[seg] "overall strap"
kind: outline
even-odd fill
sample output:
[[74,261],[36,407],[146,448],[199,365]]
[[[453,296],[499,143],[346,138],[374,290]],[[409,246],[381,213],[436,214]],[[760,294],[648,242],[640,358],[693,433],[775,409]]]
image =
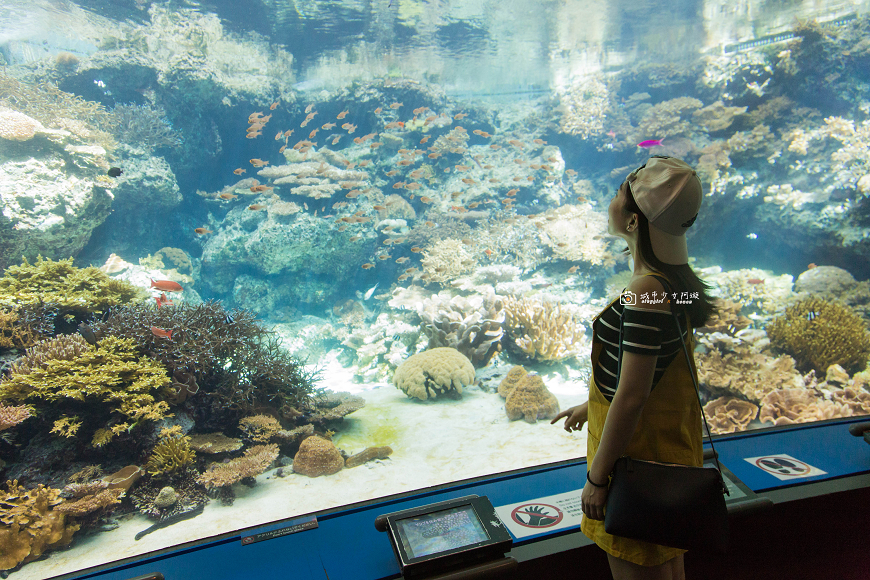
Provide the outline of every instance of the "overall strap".
[[[720,475],[724,494],[731,496],[725,485],[718,459],[713,443],[711,434],[701,402],[699,389],[691,362],[687,346],[683,336],[682,328],[674,308],[674,303],[671,301],[671,313],[676,324],[689,372],[692,379],[695,391],[704,422],[707,436],[713,450],[715,462]],[[618,388],[621,371],[622,353],[622,335],[623,321],[625,313],[625,306],[624,306],[620,317],[619,340],[618,338],[619,350],[617,364],[617,372],[616,383]],[[671,288],[666,278],[656,274],[647,274],[655,277],[662,283],[669,296]]]

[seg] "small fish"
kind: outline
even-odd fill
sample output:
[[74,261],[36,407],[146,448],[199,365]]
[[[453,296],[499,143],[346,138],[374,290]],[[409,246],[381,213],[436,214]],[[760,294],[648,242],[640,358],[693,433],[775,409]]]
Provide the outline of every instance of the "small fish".
[[752,278],[748,278],[747,283],[755,285],[762,284],[764,283],[764,279]]
[[662,146],[662,140],[658,139],[653,139],[651,140],[646,140],[639,143],[636,146],[647,149],[657,146]]
[[321,128],[324,130],[328,130],[331,129],[337,125],[334,123],[324,123]]
[[510,189],[505,195],[509,197],[515,196],[518,192],[520,190],[516,189]]
[[237,175],[240,175],[246,172],[246,169],[240,168],[238,168],[234,170],[233,173]]
[[347,224],[343,224],[338,228],[338,232],[343,232],[347,230],[348,226]]
[[162,280],[154,281],[153,279],[149,279],[151,283],[150,288],[155,288],[159,290],[169,292],[173,292],[182,291],[183,287],[177,283],[173,281],[166,280]]
[[374,110],[375,115],[376,114],[380,114],[382,113],[382,109],[383,108],[379,107]]
[[396,259],[396,263],[402,264],[403,263],[408,262],[410,258],[406,257],[408,256],[404,256]]
[[316,128],[310,132],[308,137],[309,139],[313,139],[317,133],[319,129],[317,128]]
[[404,103],[395,102],[391,104],[390,103],[389,107],[394,110],[399,108],[404,105],[402,104]]
[[809,265],[808,263],[807,269],[812,269],[817,267],[818,266],[814,263],[810,263]]
[[283,153],[285,150],[287,146],[286,144],[284,145],[282,145],[279,149],[279,153]]
[[817,317],[818,313],[814,311],[811,311],[807,314],[806,318],[808,321],[812,321]]
[[434,201],[432,198],[425,196],[421,196],[420,199],[421,202],[425,204],[428,204],[433,202]]
[[493,251],[492,250],[487,248],[487,249],[484,250],[484,253],[489,257],[491,257],[493,253]]
[[473,185],[477,184],[477,183],[474,179],[468,178],[462,178],[462,182],[466,184]]
[[376,265],[372,263],[365,263],[360,267],[363,269],[369,269],[374,267]]
[[248,121],[251,122],[258,120],[258,118],[262,116],[262,112],[254,112],[249,115]]
[[123,172],[120,168],[116,167],[112,167],[107,171],[107,175],[114,178],[115,177],[119,177]]
[[376,283],[373,287],[366,291],[366,292],[363,296],[363,300],[365,301],[370,299],[374,293],[379,284],[380,283]]
[[277,107],[279,103],[276,101],[271,104],[269,108],[271,110],[275,110]]
[[470,167],[472,166],[462,165],[455,165],[455,169],[458,171],[462,172],[467,171],[472,168]]
[[295,130],[291,129],[284,132],[283,135],[285,138],[290,137],[294,131]]
[[388,259],[391,257],[387,254],[381,254],[377,256],[378,259],[383,261]]
[[758,238],[757,234],[753,233],[751,233],[746,236],[746,237],[753,240]]
[[239,196],[229,193],[224,193],[219,195],[219,198],[226,200],[231,200],[239,198],[237,197]]
[[461,240],[463,244],[469,245],[473,245],[474,242],[470,239],[468,238],[464,238]]
[[569,176],[573,177],[577,175],[579,173],[572,169],[567,169],[566,172]]
[[431,221],[427,221],[423,224],[426,225],[428,227],[434,227],[437,225],[433,222]]
[[421,188],[421,184],[416,182],[410,182],[412,183],[408,183],[405,185],[405,189],[410,190],[417,190]]
[[276,135],[274,139],[274,140],[278,141],[279,139],[280,141],[283,136],[283,134],[280,130]]
[[403,281],[409,277],[409,274],[404,274],[404,273],[399,276],[398,275],[397,281]]
[[151,329],[153,335],[159,338],[163,338],[167,339],[171,341],[172,339],[172,335],[173,331],[171,330],[168,331],[164,329],[152,326]]
[[373,208],[376,211],[383,211],[387,209],[386,206],[382,205],[374,205]]
[[194,229],[195,233],[202,235],[207,234],[213,233],[212,231],[204,227],[199,227],[201,228],[196,228]]
[[78,325],[77,329],[79,334],[90,344],[97,347],[97,339],[95,334],[90,326],[83,322]]
[[508,143],[520,149],[524,149],[524,144],[521,142],[517,140],[509,140]]
[[419,246],[414,246],[409,250],[414,253],[418,253],[422,251],[422,248],[418,247]]
[[336,118],[339,119],[343,119],[349,114],[349,110],[346,110],[339,113]]
[[254,159],[249,159],[250,163],[256,167],[262,167],[268,165],[269,163],[268,161],[264,161],[260,159],[256,158]]
[[253,204],[248,206],[248,209],[254,211],[258,211],[266,208],[267,206],[263,204]]
[[247,139],[254,139],[261,135],[263,133],[260,131],[256,132],[247,133],[246,136]]
[[468,206],[469,209],[473,209],[477,208],[480,204],[480,202],[471,202],[473,203],[469,203]]
[[360,240],[361,238],[362,240],[361,236],[357,235],[350,237],[349,240],[351,242],[355,242]]
[[578,266],[574,265],[576,266],[573,266],[568,269],[568,273],[571,274],[576,273],[578,269]]
[[468,114],[461,113],[457,113],[459,114],[454,115],[453,119],[456,120],[460,120],[468,116],[466,115]]
[[420,140],[420,144],[424,144],[428,142],[430,138],[429,134]]
[[440,155],[440,153],[434,152],[427,155],[427,157],[431,159],[437,159]]

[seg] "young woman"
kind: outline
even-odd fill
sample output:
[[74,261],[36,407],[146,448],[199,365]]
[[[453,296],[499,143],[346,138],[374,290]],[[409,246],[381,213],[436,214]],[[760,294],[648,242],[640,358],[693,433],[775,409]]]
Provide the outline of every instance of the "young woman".
[[[627,176],[608,208],[608,233],[625,239],[634,265],[631,281],[618,299],[614,299],[593,321],[592,375],[588,402],[561,412],[552,423],[566,416],[565,430],[579,430],[588,419],[587,480],[582,493],[582,531],[607,553],[614,580],[641,579],[684,580],[683,550],[611,535],[604,531],[604,516],[610,474],[617,459],[623,455],[646,460],[701,466],[703,462],[701,418],[691,374],[697,376],[693,358],[690,370],[682,353],[682,340],[693,354],[692,324],[702,326],[714,309],[705,285],[689,267],[685,232],[696,219],[702,200],[701,182],[691,167],[678,159],[654,156],[643,166]],[[665,296],[665,287],[653,274],[665,277],[676,296]],[[617,368],[622,309],[622,371]],[[682,331],[681,337],[671,314],[672,305],[676,310]]]

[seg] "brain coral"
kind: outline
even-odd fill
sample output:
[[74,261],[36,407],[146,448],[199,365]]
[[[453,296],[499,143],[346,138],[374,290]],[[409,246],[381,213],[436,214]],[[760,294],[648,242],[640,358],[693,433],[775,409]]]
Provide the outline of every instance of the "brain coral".
[[526,422],[534,424],[538,419],[551,419],[559,413],[559,405],[555,396],[547,390],[540,375],[534,374],[526,374],[507,396],[505,406],[508,417],[511,421],[523,418]]
[[457,396],[461,395],[463,387],[473,383],[475,375],[474,367],[468,358],[455,349],[448,347],[439,347],[413,355],[399,365],[395,372],[393,381],[395,385],[409,396],[423,400],[447,393]]
[[307,438],[301,443],[293,462],[293,471],[309,477],[317,477],[323,475],[329,475],[339,472],[344,466],[344,460],[339,451],[331,441],[315,435]]

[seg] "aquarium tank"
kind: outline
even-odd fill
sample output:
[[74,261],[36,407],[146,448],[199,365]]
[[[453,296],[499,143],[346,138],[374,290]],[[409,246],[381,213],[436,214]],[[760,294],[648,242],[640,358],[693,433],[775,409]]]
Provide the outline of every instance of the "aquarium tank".
[[717,313],[692,325],[701,399],[714,436],[870,414],[870,1],[578,0],[172,0],[0,0],[0,570],[18,580],[52,577],[281,519],[460,481],[585,457],[587,430],[568,432],[550,419],[589,398],[593,319],[630,283],[633,263],[621,238],[608,234],[608,204],[627,175],[654,155],[678,156],[694,167],[703,184],[703,207],[687,235],[691,268],[710,288]]

